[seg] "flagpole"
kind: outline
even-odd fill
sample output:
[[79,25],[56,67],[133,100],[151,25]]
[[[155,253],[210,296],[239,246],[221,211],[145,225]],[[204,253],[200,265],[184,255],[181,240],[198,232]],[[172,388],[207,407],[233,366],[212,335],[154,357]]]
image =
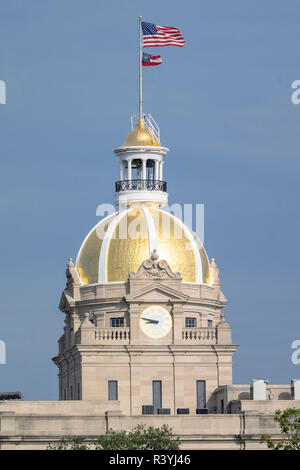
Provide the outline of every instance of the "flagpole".
[[139,16],[139,119],[143,118],[143,106],[142,87],[142,24],[141,26],[142,20],[142,16]]

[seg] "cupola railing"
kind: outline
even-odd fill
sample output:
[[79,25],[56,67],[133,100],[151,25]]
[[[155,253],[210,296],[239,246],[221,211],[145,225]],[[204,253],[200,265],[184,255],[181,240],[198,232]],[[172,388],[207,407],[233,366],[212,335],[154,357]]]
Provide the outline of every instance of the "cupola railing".
[[[147,114],[143,113],[143,119],[146,130],[150,133],[151,136],[154,136],[157,141],[160,142],[160,129],[156,122],[151,114]],[[131,130],[132,130],[137,127],[139,119],[141,116],[138,114],[131,116]]]
[[167,192],[167,182],[158,180],[138,179],[127,180],[117,181],[115,184],[115,189],[116,193],[123,191],[129,191],[133,190],[138,191],[158,191]]

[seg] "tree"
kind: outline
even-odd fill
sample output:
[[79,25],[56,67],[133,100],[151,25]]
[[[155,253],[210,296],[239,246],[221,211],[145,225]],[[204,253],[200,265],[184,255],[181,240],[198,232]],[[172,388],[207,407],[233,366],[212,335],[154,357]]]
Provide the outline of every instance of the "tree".
[[85,443],[83,438],[81,437],[75,436],[71,438],[64,438],[59,441],[60,442],[53,443],[49,443],[47,447],[47,450],[89,450],[89,444]]
[[166,424],[161,427],[147,427],[144,425],[138,425],[130,431],[122,431],[118,432],[111,430],[105,435],[99,437],[98,439],[96,448],[108,450],[178,450],[180,447],[180,442],[171,429]]
[[180,447],[180,440],[175,435],[170,427],[166,425],[159,427],[140,425],[138,425],[130,431],[119,431],[109,430],[107,434],[99,436],[95,444],[88,444],[82,437],[64,438],[56,443],[52,443],[47,446],[47,450],[133,450],[178,450]]
[[269,448],[275,450],[300,450],[300,409],[294,408],[289,408],[283,411],[279,410],[275,411],[274,421],[279,423],[280,428],[283,439],[279,441],[274,441],[271,436],[272,435],[264,434],[261,437],[261,441],[266,443]]

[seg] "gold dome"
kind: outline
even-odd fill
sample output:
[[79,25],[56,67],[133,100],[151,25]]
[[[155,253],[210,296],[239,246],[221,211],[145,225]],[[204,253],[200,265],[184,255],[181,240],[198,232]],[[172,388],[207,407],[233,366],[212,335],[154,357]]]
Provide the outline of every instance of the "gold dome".
[[135,146],[159,146],[161,145],[151,130],[146,130],[144,123],[144,121],[141,117],[138,122],[138,126],[129,133],[124,143],[123,143],[122,147]]
[[200,240],[194,237],[190,228],[185,225],[171,214],[156,208],[143,206],[143,207],[127,209],[109,216],[94,227],[83,242],[77,258],[76,267],[81,280],[83,284],[93,284],[109,282],[119,282],[126,281],[130,272],[136,272],[143,261],[150,257],[155,248],[160,258],[166,260],[174,272],[180,272],[184,282],[209,283],[210,274],[208,257]]

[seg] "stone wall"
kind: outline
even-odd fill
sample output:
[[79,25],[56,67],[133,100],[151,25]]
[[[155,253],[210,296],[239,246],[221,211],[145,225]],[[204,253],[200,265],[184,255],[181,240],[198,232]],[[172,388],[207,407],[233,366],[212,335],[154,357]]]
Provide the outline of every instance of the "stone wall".
[[[273,421],[273,409],[265,408],[258,402],[259,410],[267,411],[265,413],[249,409],[249,402],[242,403],[242,413],[238,414],[180,415],[143,415],[135,416],[123,415],[120,411],[118,402],[102,400],[104,401],[69,401],[47,402],[6,402],[0,403],[0,449],[45,449],[48,443],[57,441],[66,436],[83,436],[92,441],[109,429],[120,430],[128,430],[140,423],[155,426],[169,425],[180,438],[182,443],[182,449],[261,449],[265,447],[260,442],[261,433],[270,433],[276,438],[280,438],[278,425]],[[300,403],[295,401],[276,402],[278,408],[293,406],[299,407]]]

